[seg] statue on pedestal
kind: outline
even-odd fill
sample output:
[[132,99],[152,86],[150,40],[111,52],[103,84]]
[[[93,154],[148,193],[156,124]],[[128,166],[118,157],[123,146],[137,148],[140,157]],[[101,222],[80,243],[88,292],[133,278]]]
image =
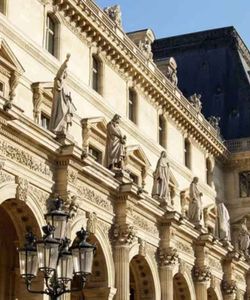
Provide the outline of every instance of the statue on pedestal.
[[121,131],[119,127],[119,122],[121,117],[117,114],[115,114],[113,118],[107,125],[107,130],[106,151],[106,166],[111,170],[123,170],[124,166],[124,162],[126,154],[125,148],[126,140],[126,136],[122,135]]
[[152,197],[155,199],[159,200],[164,203],[167,203],[169,199],[170,195],[169,186],[170,174],[169,163],[167,159],[167,156],[166,151],[162,151],[159,159],[157,163],[156,169],[153,175],[154,176],[154,180],[152,192]]
[[247,227],[247,218],[243,218],[240,224],[239,237],[239,241],[238,239],[239,245],[239,250],[243,252],[246,256],[249,256],[248,249],[250,245],[250,238],[249,236],[250,234]]
[[225,241],[229,241],[231,240],[230,225],[230,217],[227,209],[224,203],[218,203],[217,206],[218,227],[218,234],[220,239]]
[[203,194],[200,192],[197,185],[199,180],[198,177],[194,177],[189,189],[190,198],[190,202],[189,206],[188,215],[189,221],[195,224],[196,225],[200,225],[200,223],[202,219],[202,203],[201,198]]
[[69,128],[72,124],[73,113],[77,110],[72,102],[71,94],[66,92],[65,83],[67,76],[67,71],[68,63],[70,56],[68,53],[66,59],[58,71],[54,80],[52,109],[50,124],[50,130],[56,134],[66,134]]

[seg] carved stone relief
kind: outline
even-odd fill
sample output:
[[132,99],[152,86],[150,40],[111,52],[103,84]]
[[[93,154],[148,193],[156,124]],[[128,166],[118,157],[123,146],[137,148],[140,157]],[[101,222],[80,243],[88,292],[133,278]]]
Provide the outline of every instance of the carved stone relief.
[[29,183],[27,179],[19,177],[17,177],[17,185],[16,196],[18,200],[25,201],[27,200],[27,196],[29,191]]
[[30,184],[29,187],[29,193],[30,193],[34,195],[36,200],[40,206],[44,214],[45,213],[47,212],[47,202],[49,198],[49,193],[45,192]]
[[110,239],[113,243],[118,244],[127,244],[129,245],[136,241],[136,232],[133,226],[132,225],[124,224],[125,225],[114,224],[111,229],[110,234]]
[[240,196],[241,198],[250,197],[250,171],[242,171],[244,172],[239,173],[239,182]]
[[88,214],[87,225],[86,224],[86,229],[89,233],[94,234],[96,233],[97,221],[97,216],[95,212],[92,212]]
[[179,260],[179,256],[178,252],[176,248],[172,248],[168,247],[170,248],[160,248],[159,251],[158,255],[159,263],[160,266],[164,266],[177,264]]

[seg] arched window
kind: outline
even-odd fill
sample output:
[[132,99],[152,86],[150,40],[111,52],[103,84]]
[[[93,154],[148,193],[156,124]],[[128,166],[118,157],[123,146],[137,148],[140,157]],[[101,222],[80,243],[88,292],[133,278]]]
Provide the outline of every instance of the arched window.
[[99,60],[96,56],[93,55],[92,58],[92,87],[96,92],[100,93],[100,84],[101,68],[101,64]]
[[49,14],[47,15],[46,24],[46,42],[45,47],[48,51],[48,52],[54,56],[57,56],[57,48],[58,32],[57,34],[58,28],[57,30],[58,25],[54,18]]
[[0,12],[5,15],[6,15],[6,0],[0,0]]
[[184,144],[184,162],[186,167],[190,169],[191,169],[191,145],[190,141],[186,138],[185,137]]
[[159,115],[158,124],[158,136],[159,144],[163,147],[165,148],[166,146],[166,121],[163,115],[161,114]]
[[137,96],[135,91],[131,88],[129,88],[128,103],[128,117],[132,122],[136,123],[137,107]]
[[213,168],[211,160],[208,157],[206,160],[206,181],[209,186],[212,186],[213,178]]

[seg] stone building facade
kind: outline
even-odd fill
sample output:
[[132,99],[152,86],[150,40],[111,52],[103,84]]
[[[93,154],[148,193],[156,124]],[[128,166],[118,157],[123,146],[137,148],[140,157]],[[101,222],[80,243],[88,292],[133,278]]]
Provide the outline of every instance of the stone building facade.
[[[67,234],[72,240],[76,232],[83,226],[90,231],[90,241],[98,244],[92,273],[83,292],[66,295],[65,299],[167,300],[234,299],[242,300],[250,297],[250,286],[248,276],[248,245],[244,249],[242,241],[249,242],[249,233],[242,225],[250,210],[247,185],[249,153],[230,152],[221,140],[216,119],[208,122],[201,113],[198,95],[194,96],[191,103],[178,88],[177,64],[172,57],[165,61],[167,73],[163,75],[153,60],[151,45],[155,37],[151,29],[127,34],[123,30],[119,6],[106,8],[103,12],[92,0],[3,0],[0,6],[0,232],[0,299],[43,299],[40,295],[32,295],[27,292],[19,274],[17,248],[22,244],[26,230],[30,227],[40,237],[49,198],[60,195],[73,209]],[[67,125],[61,133],[51,131],[51,112],[55,99],[54,79],[68,56],[65,82],[72,104]],[[109,125],[115,114],[120,115],[119,129],[126,137],[123,167],[109,168],[106,163],[107,152],[106,147]],[[219,226],[218,203],[224,203],[228,208],[231,219],[232,243],[229,236],[222,237]],[[163,184],[163,177],[155,178],[159,167],[167,168],[166,194],[163,198],[152,196],[152,190],[157,179],[159,186]],[[191,197],[190,184],[196,176],[200,181],[194,185],[200,195]],[[191,220],[190,203],[194,207],[199,224]],[[164,150],[167,155],[165,165],[158,161]],[[42,283],[38,275],[33,288],[42,288]],[[239,193],[239,178],[243,178],[241,182]]]

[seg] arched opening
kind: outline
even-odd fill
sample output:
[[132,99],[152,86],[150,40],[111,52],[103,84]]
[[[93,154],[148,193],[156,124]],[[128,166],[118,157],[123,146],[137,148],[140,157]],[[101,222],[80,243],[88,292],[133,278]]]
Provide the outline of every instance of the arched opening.
[[[104,254],[100,244],[96,237],[92,233],[87,241],[92,244],[96,244],[96,248],[97,247],[94,259],[92,273],[87,280],[85,287],[81,292],[76,292],[71,294],[71,300],[89,300],[87,299],[96,300],[108,300],[109,296],[110,290],[108,286],[108,275],[107,266],[105,260]],[[78,282],[74,279],[72,287],[78,287]]]
[[209,287],[211,288],[208,288],[207,293],[207,299],[210,300],[218,300],[218,298],[216,294],[216,293],[213,288]]
[[154,282],[153,278],[152,273],[148,264],[144,257],[139,255],[137,255],[131,260],[130,265],[130,300],[154,300],[155,298],[155,293]]
[[183,275],[179,273],[178,273],[174,276],[173,280],[174,284],[174,300],[191,300],[191,296],[188,285]]
[[[26,291],[24,280],[20,277],[18,253],[17,248],[23,245],[25,234],[28,228],[32,228],[35,235],[39,238],[40,236],[40,232],[38,224],[30,208],[22,201],[11,199],[3,202],[0,206],[0,279],[0,299],[8,300],[19,299],[42,299],[41,295],[34,295]],[[34,280],[33,289],[42,289],[42,282],[38,278]]]

